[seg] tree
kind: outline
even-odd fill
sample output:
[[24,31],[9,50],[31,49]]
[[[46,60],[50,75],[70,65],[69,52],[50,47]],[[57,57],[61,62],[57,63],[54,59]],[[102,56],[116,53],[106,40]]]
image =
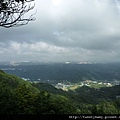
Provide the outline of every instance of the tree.
[[33,94],[31,90],[29,89],[31,88],[27,88],[26,84],[18,86],[14,93],[15,94],[14,99],[14,103],[15,109],[13,111],[14,114],[35,114],[36,110],[35,106],[35,102],[37,97],[37,94]]
[[105,102],[101,102],[97,105],[93,105],[91,112],[94,114],[118,114],[118,110],[117,109],[113,103],[114,102],[109,102],[103,101]]
[[35,14],[30,15],[28,18],[25,18],[24,14],[25,15],[31,10],[35,7],[35,4],[33,4],[34,0],[0,0],[0,26],[7,28],[11,27],[16,26],[26,25],[29,21],[32,21],[36,19],[32,16]]

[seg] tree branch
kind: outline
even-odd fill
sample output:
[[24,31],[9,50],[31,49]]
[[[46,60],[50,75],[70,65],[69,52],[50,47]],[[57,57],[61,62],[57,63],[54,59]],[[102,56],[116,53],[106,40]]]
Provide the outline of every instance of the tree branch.
[[7,28],[12,27],[16,27],[28,24],[29,21],[32,21],[36,19],[33,16],[35,13],[31,15],[27,18],[24,18],[25,13],[26,14],[35,7],[35,4],[31,4],[35,1],[33,0],[10,0],[4,1],[6,0],[0,0],[0,26]]

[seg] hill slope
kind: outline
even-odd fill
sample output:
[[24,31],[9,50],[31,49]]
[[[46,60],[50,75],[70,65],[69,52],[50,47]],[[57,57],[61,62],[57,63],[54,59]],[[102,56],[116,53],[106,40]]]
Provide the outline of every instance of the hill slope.
[[75,108],[70,99],[64,96],[56,94],[55,96],[54,94],[47,92],[38,90],[37,88],[32,86],[33,85],[29,82],[27,82],[15,76],[7,74],[3,71],[0,70],[0,114],[62,114],[75,113],[77,112],[77,108]]
[[8,87],[13,90],[17,88],[18,86],[23,85],[24,85],[30,90],[34,93],[35,92],[39,92],[39,90],[32,86],[30,82],[25,81],[20,78],[13,75],[8,74],[1,70],[0,71],[0,85],[6,85],[4,86]]

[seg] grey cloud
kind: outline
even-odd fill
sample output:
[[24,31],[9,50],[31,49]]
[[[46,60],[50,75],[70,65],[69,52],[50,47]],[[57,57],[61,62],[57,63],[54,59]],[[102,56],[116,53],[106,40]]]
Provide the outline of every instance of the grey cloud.
[[120,60],[119,48],[120,44],[120,3],[116,0],[65,0],[57,0],[60,3],[53,3],[55,0],[36,0],[36,4],[37,12],[35,16],[37,21],[30,22],[28,25],[17,28],[12,28],[8,29],[0,28],[0,53],[1,59],[20,60],[30,60],[34,59],[39,60],[48,60],[48,59],[57,61],[62,60],[107,60],[112,59]]

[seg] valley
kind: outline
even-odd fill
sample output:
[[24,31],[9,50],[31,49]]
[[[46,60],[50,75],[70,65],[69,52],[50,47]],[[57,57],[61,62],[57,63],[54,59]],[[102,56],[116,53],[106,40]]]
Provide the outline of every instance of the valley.
[[29,81],[43,82],[47,82],[51,84],[56,84],[60,82],[67,81],[72,83],[76,83],[88,80],[100,82],[104,82],[104,83],[108,82],[112,82],[119,81],[120,79],[120,63],[67,63],[36,63],[36,64],[25,62],[25,63],[18,64],[18,63],[6,64],[8,63],[1,65],[0,63],[0,69],[1,69],[10,74],[13,74],[22,78]]
[[87,80],[77,82],[73,82],[65,80],[59,81],[54,82],[54,84],[50,84],[50,80],[38,82],[39,81],[32,81],[24,79],[24,80],[19,77],[15,75],[9,74],[2,70],[0,70],[0,100],[0,114],[53,114],[60,114],[58,115],[67,114],[92,114],[90,115],[99,114],[119,114],[120,112],[120,88],[119,81],[112,82],[103,82],[99,81]]

